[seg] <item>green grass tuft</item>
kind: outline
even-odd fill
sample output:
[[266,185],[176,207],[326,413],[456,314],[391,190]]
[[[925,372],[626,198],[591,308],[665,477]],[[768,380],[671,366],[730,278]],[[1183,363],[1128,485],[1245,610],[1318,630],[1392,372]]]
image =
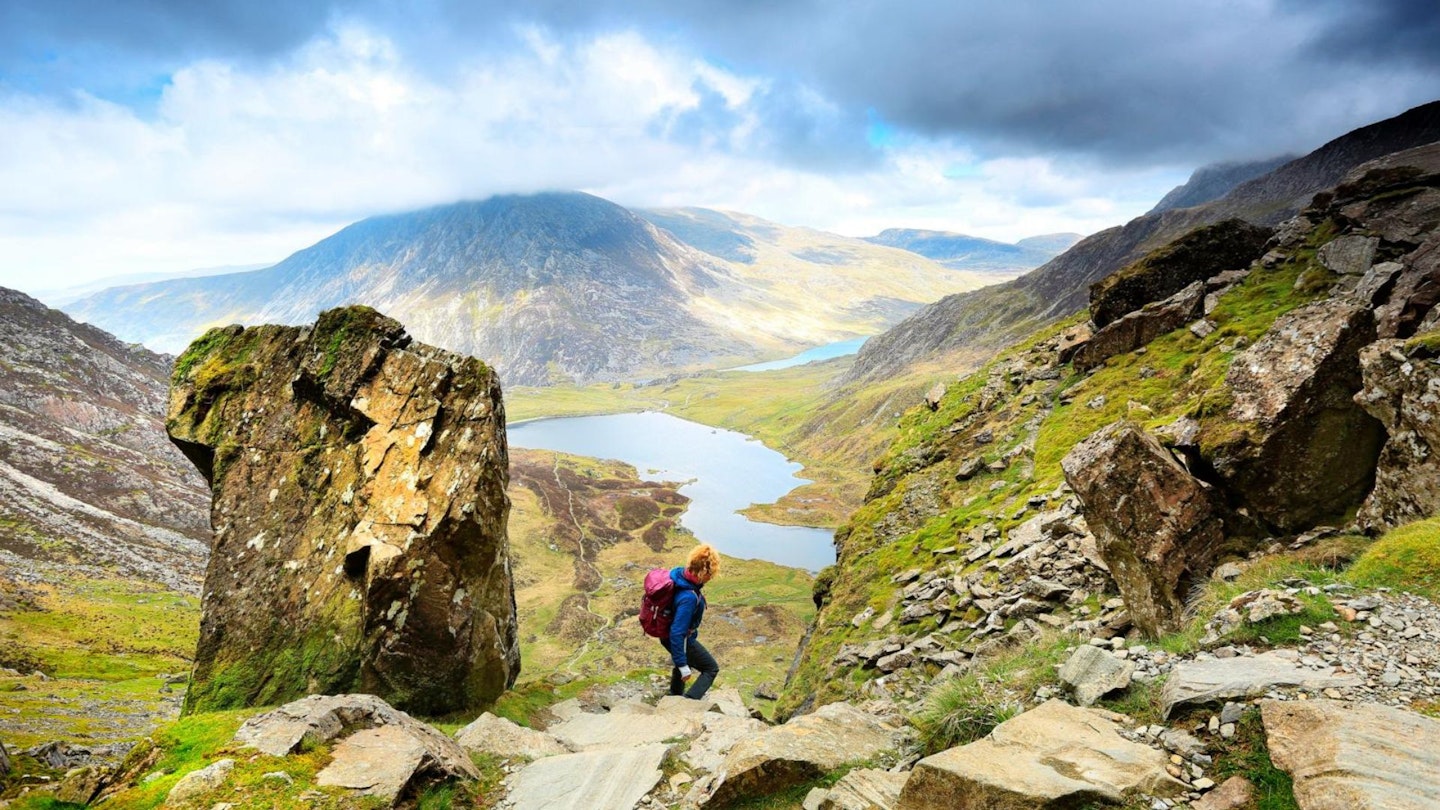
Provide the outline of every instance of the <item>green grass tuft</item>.
[[1440,600],[1440,518],[1431,518],[1406,525],[1386,533],[1367,550],[1347,573],[1346,578],[1358,586],[1366,588],[1387,587],[1411,592],[1433,600]]

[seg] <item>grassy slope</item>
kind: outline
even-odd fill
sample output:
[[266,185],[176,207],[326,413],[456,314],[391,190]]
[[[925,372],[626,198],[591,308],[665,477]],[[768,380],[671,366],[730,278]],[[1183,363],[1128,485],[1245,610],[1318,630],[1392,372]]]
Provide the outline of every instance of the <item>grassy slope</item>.
[[[1322,225],[1307,245],[1277,269],[1258,271],[1223,298],[1210,317],[1219,328],[1202,340],[1183,328],[1158,339],[1140,351],[1115,357],[1087,377],[1062,366],[1063,379],[1023,382],[1010,375],[1011,368],[1043,366],[1054,353],[1044,347],[1071,323],[1054,324],[1000,355],[977,372],[951,385],[937,411],[911,407],[899,421],[898,437],[878,464],[870,498],[838,533],[844,538],[841,564],[800,669],[782,701],[782,708],[791,709],[813,693],[823,702],[850,694],[865,676],[835,677],[828,664],[842,644],[878,635],[875,631],[854,629],[847,620],[869,606],[882,613],[897,601],[898,590],[889,577],[908,568],[930,568],[933,549],[965,542],[965,532],[988,521],[1005,530],[1031,515],[1018,516],[1028,499],[1048,496],[1064,481],[1059,462],[1077,442],[1107,424],[1126,417],[1154,429],[1187,415],[1200,418],[1210,431],[1221,432],[1224,376],[1237,353],[1264,333],[1279,315],[1321,296],[1328,285],[1314,262],[1314,247],[1332,237],[1334,231]],[[991,463],[1013,451],[1018,454],[1002,473],[984,472],[963,483],[953,477],[960,464],[973,455]],[[981,446],[973,441],[982,428],[991,429],[995,441]],[[942,448],[946,457],[934,463],[916,460],[936,457]],[[1303,273],[1310,283],[1294,288]]]
[[[157,674],[188,673],[198,631],[199,600],[138,581],[82,579],[53,585],[28,586],[12,608],[0,613],[0,665],[22,671],[23,677],[0,675],[0,737],[9,747],[24,747],[56,739],[99,742],[134,738],[148,731],[161,718],[173,716],[183,684],[172,694],[160,691],[164,685]],[[38,669],[48,680],[31,675]]]

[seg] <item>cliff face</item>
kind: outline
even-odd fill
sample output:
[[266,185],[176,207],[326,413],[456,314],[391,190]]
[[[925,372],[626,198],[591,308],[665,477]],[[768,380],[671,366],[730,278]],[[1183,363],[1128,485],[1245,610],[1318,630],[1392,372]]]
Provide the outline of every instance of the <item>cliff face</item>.
[[67,569],[92,567],[160,583],[180,591],[197,592],[208,548],[209,533],[203,517],[207,494],[202,480],[163,436],[162,425],[170,358],[128,345],[97,329],[77,322],[21,293],[0,288],[0,563],[15,570],[60,566]]
[[1366,161],[1440,140],[1440,102],[1434,102],[1347,134],[1260,177],[1241,183],[1219,199],[1189,208],[1157,211],[1089,236],[1053,260],[1012,282],[940,299],[864,345],[846,379],[853,381],[877,381],[927,362],[971,369],[1000,349],[1016,342],[1044,324],[1083,310],[1090,285],[1195,228],[1235,217],[1257,225],[1274,225],[1296,214],[1316,193],[1338,184],[1346,173]]
[[506,532],[508,459],[501,394],[494,372],[479,361],[413,342],[398,323],[364,307],[323,312],[315,326],[213,329],[178,358],[166,426],[170,436],[212,483],[214,548],[205,581],[202,624],[186,711],[275,703],[310,693],[368,692],[408,709],[436,714],[490,702],[515,680],[519,667],[514,600]]

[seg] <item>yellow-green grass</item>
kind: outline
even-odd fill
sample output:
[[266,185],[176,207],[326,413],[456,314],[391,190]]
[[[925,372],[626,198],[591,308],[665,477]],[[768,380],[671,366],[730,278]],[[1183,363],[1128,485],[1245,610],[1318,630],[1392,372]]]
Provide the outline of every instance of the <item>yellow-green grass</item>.
[[[175,716],[181,684],[175,693],[163,692],[164,683],[157,674],[188,674],[198,632],[199,606],[196,597],[174,593],[152,584],[133,580],[76,579],[57,584],[33,586],[34,602],[0,615],[0,658],[22,672],[21,677],[0,676],[0,736],[9,746],[22,747],[58,739],[100,741],[138,738],[160,721]],[[43,679],[31,673],[35,669],[47,676]]]
[[1347,579],[1359,586],[1368,588],[1387,587],[1414,593],[1440,602],[1440,518],[1431,518],[1406,525],[1390,531],[1374,542],[1347,573]]

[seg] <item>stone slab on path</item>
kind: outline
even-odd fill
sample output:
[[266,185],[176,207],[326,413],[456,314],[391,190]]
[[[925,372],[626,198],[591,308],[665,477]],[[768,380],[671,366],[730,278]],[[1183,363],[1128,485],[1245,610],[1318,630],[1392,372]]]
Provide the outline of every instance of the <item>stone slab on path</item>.
[[1292,650],[1275,650],[1263,654],[1222,659],[1199,659],[1180,663],[1174,667],[1162,691],[1163,716],[1168,717],[1177,706],[1259,696],[1279,687],[1300,687],[1313,690],[1357,686],[1364,682],[1354,675],[1307,668],[1299,663],[1297,654]]
[[1031,808],[1080,807],[1090,803],[1119,803],[1140,793],[1161,796],[1177,793],[1185,787],[1167,775],[1165,753],[1121,738],[1112,713],[1075,707],[1053,699],[996,727],[987,738],[927,757],[916,764],[896,806],[897,810],[1027,810]]
[[662,779],[660,766],[670,747],[660,743],[631,749],[591,751],[545,758],[530,764],[510,778],[510,788],[506,806],[515,810],[632,810]]
[[1432,810],[1440,807],[1440,721],[1411,712],[1376,704],[1356,704],[1327,700],[1289,701],[1262,701],[1261,710],[1270,756],[1275,765],[1293,776],[1296,801],[1301,810]]
[[879,719],[845,703],[834,703],[736,743],[724,760],[717,781],[703,805],[722,807],[739,799],[770,794],[821,776],[846,764],[868,760],[893,747],[897,730]]
[[614,711],[604,714],[580,714],[562,723],[550,727],[547,731],[569,749],[575,752],[611,748],[627,748],[657,743],[680,737],[691,737],[699,731],[701,725],[700,716],[691,714],[644,714],[628,711]]

